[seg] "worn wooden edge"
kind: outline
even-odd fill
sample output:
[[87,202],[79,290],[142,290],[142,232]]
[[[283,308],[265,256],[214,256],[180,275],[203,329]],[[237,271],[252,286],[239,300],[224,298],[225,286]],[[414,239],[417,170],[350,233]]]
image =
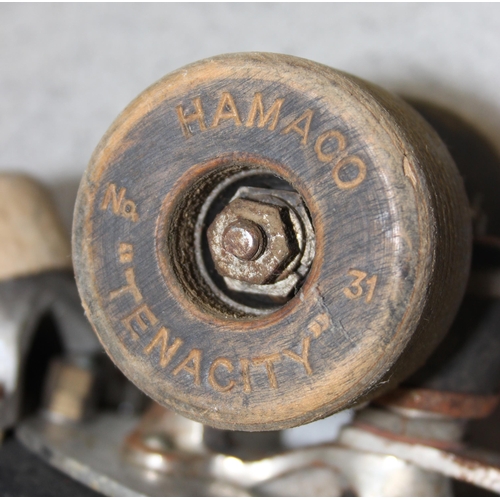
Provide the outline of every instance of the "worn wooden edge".
[[[372,89],[373,93],[385,107],[390,108],[401,137],[406,139],[408,149],[416,158],[418,167],[423,172],[426,189],[425,203],[430,213],[430,218],[433,222],[430,229],[435,240],[431,280],[428,284],[422,283],[424,293],[423,297],[421,317],[414,335],[402,353],[399,362],[381,379],[379,388],[375,387],[371,393],[370,398],[383,393],[397,385],[399,380],[403,380],[422,365],[448,332],[464,297],[469,276],[472,253],[472,225],[470,205],[466,194],[464,182],[447,148],[432,127],[412,108],[401,99],[372,84],[368,84]],[[362,84],[367,84],[356,78]]]

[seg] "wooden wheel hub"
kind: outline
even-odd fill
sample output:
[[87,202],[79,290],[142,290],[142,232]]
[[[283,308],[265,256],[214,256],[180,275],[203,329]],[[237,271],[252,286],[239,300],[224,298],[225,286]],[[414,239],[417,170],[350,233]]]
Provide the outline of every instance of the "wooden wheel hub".
[[[170,74],[146,90],[120,115],[96,149],[81,184],[76,207],[73,240],[75,272],[86,312],[109,355],[128,377],[154,399],[184,415],[214,427],[244,430],[272,430],[302,424],[328,415],[373,396],[380,387],[391,387],[416,368],[434,348],[449,327],[464,291],[470,256],[470,229],[469,212],[462,181],[444,145],[423,119],[395,96],[354,77],[303,59],[269,54],[235,54],[204,60]],[[292,197],[270,207],[292,214],[284,228],[297,227],[296,249],[281,264],[286,271],[276,283],[251,285],[276,289],[295,278],[288,294],[234,291],[214,269],[207,243],[207,229],[241,187],[268,193],[280,189]],[[265,249],[251,265],[268,255]]]

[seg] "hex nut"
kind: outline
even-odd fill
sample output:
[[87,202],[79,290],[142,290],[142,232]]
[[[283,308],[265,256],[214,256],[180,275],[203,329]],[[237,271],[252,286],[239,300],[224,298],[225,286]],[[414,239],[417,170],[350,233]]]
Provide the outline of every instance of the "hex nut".
[[[253,284],[265,284],[274,282],[286,266],[299,252],[297,242],[293,232],[288,208],[239,198],[232,201],[219,213],[208,229],[208,240],[211,253],[216,269],[222,276]],[[226,229],[232,225],[237,224],[243,220],[258,225],[265,235],[266,243],[265,248],[259,257],[254,260],[242,260],[224,248],[223,239]]]
[[[313,228],[303,201],[299,194],[295,192],[281,189],[273,189],[241,186],[231,200],[239,198],[280,206],[288,207],[295,237],[298,245],[299,251],[295,258],[291,260],[273,285],[268,284],[263,287],[259,285],[253,285],[251,293],[285,297],[289,295],[299,279],[307,274],[315,254],[315,236]],[[248,284],[239,284],[229,278],[225,278],[226,283],[231,290],[240,291],[242,286],[248,288]],[[290,275],[295,275],[295,280],[290,280]],[[289,286],[281,286],[287,281]],[[279,283],[279,289],[273,290]]]

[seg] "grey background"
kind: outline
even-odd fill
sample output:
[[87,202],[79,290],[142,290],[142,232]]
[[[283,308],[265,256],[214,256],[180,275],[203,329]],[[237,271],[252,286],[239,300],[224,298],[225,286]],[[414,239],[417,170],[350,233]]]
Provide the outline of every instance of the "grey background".
[[165,74],[187,63],[221,53],[245,51],[264,51],[285,53],[312,59],[371,80],[397,92],[446,105],[478,126],[500,150],[500,4],[297,4],[0,4],[0,170],[28,172],[52,188],[68,228],[78,181],[95,146],[115,117],[138,93]]

